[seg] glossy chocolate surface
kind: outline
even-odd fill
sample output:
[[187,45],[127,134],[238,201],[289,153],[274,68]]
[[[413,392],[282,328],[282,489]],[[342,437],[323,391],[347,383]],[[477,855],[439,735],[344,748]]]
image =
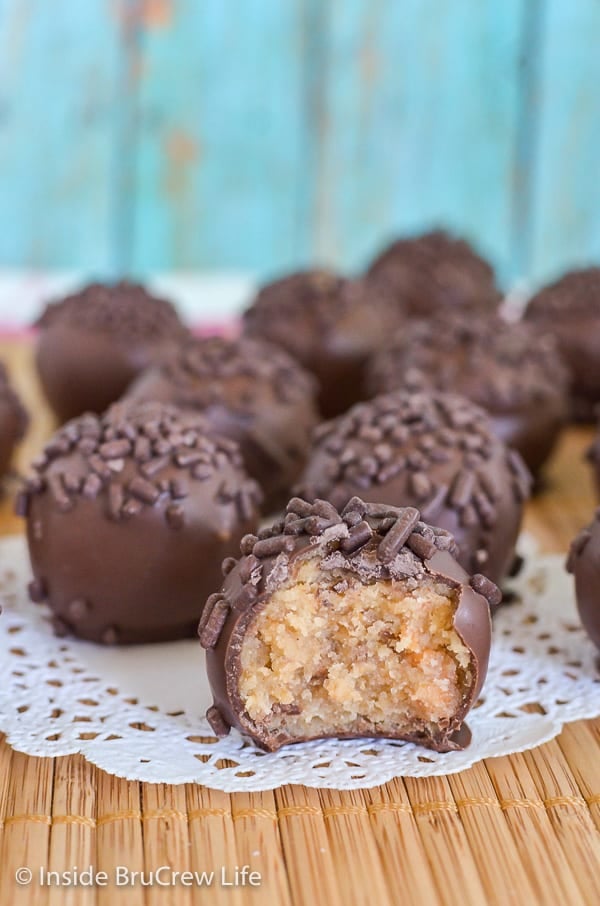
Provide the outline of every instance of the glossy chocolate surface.
[[23,438],[26,432],[29,421],[27,413],[18,395],[12,385],[6,367],[0,362],[0,479],[4,476],[9,469],[16,446]]
[[586,528],[582,530],[572,543],[567,562],[567,569],[574,575],[577,605],[582,624],[596,646],[600,651],[600,510],[598,510],[592,523]]
[[99,413],[118,400],[135,377],[169,350],[187,334],[173,306],[167,301],[154,297],[141,285],[123,281],[112,285],[91,284],[74,294],[48,305],[36,324],[39,329],[36,347],[36,365],[44,393],[50,406],[61,423],[89,411]]
[[233,339],[210,337],[193,339],[182,344],[160,364],[141,375],[130,389],[125,399],[137,401],[156,400],[177,405],[187,411],[201,412],[216,432],[239,443],[247,470],[261,485],[264,495],[263,510],[268,513],[289,500],[291,486],[298,478],[307,458],[312,430],[319,420],[316,404],[316,381],[292,357],[274,345],[244,337]]
[[485,411],[463,398],[439,392],[419,393],[396,391],[355,406],[345,415],[319,426],[314,433],[313,451],[296,489],[296,494],[310,500],[320,498],[327,499],[337,507],[343,507],[353,495],[359,495],[369,502],[420,508],[423,520],[452,532],[460,548],[458,559],[468,573],[481,572],[497,583],[510,572],[525,501],[530,490],[530,475],[518,453],[508,449],[495,435]]
[[383,344],[391,331],[402,324],[404,319],[400,307],[392,302],[386,289],[368,280],[350,280],[326,271],[308,271],[288,276],[264,286],[244,316],[244,331],[248,336],[260,337],[278,344],[292,355],[318,379],[320,388],[319,403],[323,417],[334,417],[365,397],[364,372],[368,357]]
[[590,422],[594,420],[596,406],[600,400],[600,267],[591,267],[568,273],[555,282],[546,286],[530,299],[525,314],[525,319],[540,330],[552,334],[555,338],[563,361],[569,371],[571,382],[571,416],[575,421]]
[[497,309],[501,296],[496,286],[493,268],[468,242],[439,230],[418,236],[403,238],[391,243],[375,258],[369,269],[369,276],[384,284],[409,317],[424,317],[440,309],[486,310],[492,312]]
[[194,635],[204,599],[219,582],[219,565],[223,557],[236,552],[241,536],[257,527],[259,489],[244,470],[238,447],[228,439],[215,438],[201,416],[184,414],[171,407],[146,403],[135,408],[115,405],[102,418],[89,414],[68,423],[54,435],[37,461],[17,501],[17,511],[26,518],[28,541],[34,577],[30,587],[31,599],[51,606],[56,633],[112,644],[164,641]]
[[444,530],[434,529],[422,522],[418,509],[369,504],[354,497],[341,512],[325,501],[307,502],[296,498],[289,502],[286,517],[256,535],[249,535],[241,541],[241,558],[228,560],[223,564],[225,580],[222,590],[208,598],[199,629],[201,643],[206,650],[207,668],[215,703],[207,714],[216,735],[225,735],[233,725],[269,751],[299,739],[282,734],[275,736],[249,718],[239,694],[242,644],[247,633],[252,631],[252,621],[276,589],[287,581],[294,566],[305,557],[316,558],[322,572],[347,573],[368,584],[395,579],[411,579],[416,583],[428,576],[437,577],[454,589],[459,599],[453,626],[471,653],[473,682],[459,712],[435,733],[421,730],[401,737],[441,751],[464,747],[469,738],[462,721],[478,695],[486,675],[491,636],[490,606],[499,604],[501,595],[497,587],[482,575],[469,576],[455,559],[456,547],[453,537]]
[[368,370],[368,386],[372,396],[398,389],[416,392],[435,390],[463,395],[487,411],[494,431],[506,444],[517,449],[532,473],[537,473],[551,453],[560,432],[568,417],[568,373],[561,361],[554,337],[538,333],[530,324],[506,322],[494,315],[448,311],[441,311],[424,320],[412,321],[390,341],[380,353],[374,355]]

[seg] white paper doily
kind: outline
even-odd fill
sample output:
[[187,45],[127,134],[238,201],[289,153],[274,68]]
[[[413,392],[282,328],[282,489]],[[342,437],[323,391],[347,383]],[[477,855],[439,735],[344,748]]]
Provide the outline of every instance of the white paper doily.
[[196,782],[228,792],[267,790],[288,783],[343,789],[376,786],[396,776],[428,776],[458,772],[485,758],[530,749],[556,736],[565,722],[600,715],[600,680],[595,649],[580,627],[573,599],[572,580],[564,571],[562,556],[529,554],[526,567],[512,586],[522,601],[502,608],[494,620],[494,638],[489,674],[480,701],[467,719],[474,738],[466,751],[438,754],[410,744],[381,740],[320,741],[298,744],[268,755],[242,740],[236,732],[217,742],[203,716],[211,700],[203,669],[203,652],[195,640],[162,645],[111,649],[52,635],[46,608],[29,603],[25,589],[31,573],[23,537],[0,540],[0,729],[14,748],[33,756],[56,756],[78,753],[110,773],[133,780],[173,783]]

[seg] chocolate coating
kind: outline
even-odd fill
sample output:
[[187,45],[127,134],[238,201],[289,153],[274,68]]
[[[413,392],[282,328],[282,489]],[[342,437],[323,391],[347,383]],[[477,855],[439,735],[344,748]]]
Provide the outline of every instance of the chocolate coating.
[[113,285],[91,284],[72,295],[48,305],[36,324],[40,328],[36,350],[36,366],[46,398],[61,423],[88,411],[101,413],[121,396],[135,377],[167,351],[187,333],[172,304],[153,296],[141,285],[122,281]]
[[497,308],[501,297],[496,285],[492,267],[467,241],[452,236],[441,229],[418,236],[399,239],[388,246],[375,258],[368,271],[370,277],[383,282],[389,291],[404,308],[409,316],[422,317],[448,307],[468,310],[483,309],[492,312]]
[[452,533],[460,547],[459,562],[470,573],[481,572],[494,582],[499,582],[511,569],[524,503],[529,493],[530,476],[519,454],[507,448],[494,434],[485,411],[463,398],[438,392],[416,393],[397,391],[355,406],[345,415],[319,426],[314,433],[313,452],[295,492],[307,499],[323,498],[342,508],[352,496],[359,494],[370,502],[419,507],[423,519]]
[[595,405],[600,401],[600,281],[600,266],[569,272],[555,282],[545,287],[530,299],[524,317],[538,329],[554,335],[562,358],[570,374],[571,382],[571,416],[575,421],[590,422],[594,420]]
[[9,468],[17,443],[24,437],[29,421],[26,411],[10,382],[7,370],[4,364],[0,363],[0,478],[5,475]]
[[276,346],[245,337],[234,339],[212,337],[190,340],[164,359],[162,363],[144,373],[131,387],[126,398],[136,401],[155,400],[174,404],[187,410],[201,411],[216,432],[239,443],[247,470],[260,484],[265,495],[264,509],[269,512],[289,499],[291,485],[297,480],[308,455],[311,431],[319,419],[316,407],[316,382],[294,359]]
[[417,510],[368,504],[354,497],[341,513],[325,501],[316,501],[313,505],[295,498],[288,504],[286,517],[260,533],[243,539],[240,559],[224,562],[225,582],[220,592],[211,596],[206,605],[199,629],[201,643],[206,649],[206,665],[215,702],[206,715],[216,735],[225,735],[233,725],[263,748],[272,751],[300,739],[281,733],[275,736],[249,717],[239,693],[242,643],[254,620],[271,596],[288,579],[292,566],[307,557],[317,558],[321,570],[356,576],[365,585],[384,580],[412,578],[417,582],[427,575],[442,579],[458,592],[458,604],[454,617],[454,628],[472,654],[473,682],[462,707],[447,724],[436,731],[420,729],[400,737],[440,751],[462,748],[469,738],[468,732],[459,733],[466,714],[479,694],[486,674],[491,640],[490,604],[498,605],[501,595],[495,585],[481,575],[468,576],[453,556],[457,547],[448,532],[426,526]]
[[401,311],[393,305],[384,289],[366,280],[350,280],[325,271],[310,271],[290,275],[264,286],[244,316],[244,333],[271,341],[285,349],[318,378],[320,388],[319,405],[324,417],[333,417],[365,397],[363,383],[365,365],[370,354],[380,346],[393,328],[403,323]]
[[518,450],[531,472],[537,473],[552,451],[568,413],[568,374],[562,363],[553,336],[540,334],[527,324],[508,324],[497,316],[445,311],[435,313],[430,319],[411,322],[378,354],[373,357],[368,372],[368,385],[372,395],[399,389],[415,392],[435,390],[455,393],[465,396],[487,411],[494,431],[506,444]]
[[258,486],[245,474],[237,444],[209,434],[210,426],[198,415],[183,414],[173,407],[151,404],[124,407],[116,404],[102,418],[90,413],[68,423],[55,434],[33,465],[34,471],[17,500],[17,512],[26,517],[28,542],[34,577],[29,589],[32,600],[47,602],[53,611],[55,631],[109,644],[164,641],[194,635],[205,596],[219,583],[219,561],[237,550],[241,536],[257,527]]
[[[600,498],[600,420],[599,422],[595,438],[586,455],[586,456],[592,467],[594,475],[594,481],[598,498]],[[597,410],[598,415],[600,415],[600,411]]]
[[580,532],[571,545],[567,561],[567,570],[574,575],[577,606],[582,624],[596,647],[600,650],[600,510],[598,510],[592,523]]

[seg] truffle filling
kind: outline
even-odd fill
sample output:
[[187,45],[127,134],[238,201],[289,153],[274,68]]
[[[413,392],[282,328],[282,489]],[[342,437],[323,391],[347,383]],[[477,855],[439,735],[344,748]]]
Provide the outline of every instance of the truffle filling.
[[453,627],[458,594],[446,584],[427,576],[418,579],[382,580],[365,586],[354,574],[321,570],[314,560],[302,561],[288,582],[276,590],[248,627],[242,647],[239,692],[249,718],[271,734],[283,733],[295,738],[346,734],[404,736],[419,734],[434,734],[456,718],[470,694],[474,680],[471,653]]

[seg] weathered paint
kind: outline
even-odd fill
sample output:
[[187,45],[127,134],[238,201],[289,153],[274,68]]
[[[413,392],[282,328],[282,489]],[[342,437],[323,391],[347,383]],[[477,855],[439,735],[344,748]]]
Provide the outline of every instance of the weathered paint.
[[600,4],[597,0],[547,0],[543,13],[543,36],[539,72],[537,125],[532,200],[532,253],[529,265],[531,276],[537,282],[557,273],[574,262],[600,261]]
[[116,174],[115,160],[116,116],[119,95],[117,83],[120,46],[115,22],[107,13],[106,0],[68,0],[58,5],[37,0],[4,0],[0,5],[0,195],[3,224],[0,230],[0,263],[7,265],[64,267],[80,261],[85,267],[102,271],[113,265],[116,216],[114,191]]
[[0,238],[0,266],[69,267],[102,273],[126,271],[143,274],[169,269],[238,270],[262,276],[316,261],[358,270],[385,238],[395,233],[444,223],[474,239],[494,261],[505,283],[519,276],[538,281],[572,262],[600,258],[599,106],[596,97],[600,76],[600,6],[597,0],[251,0],[238,4],[191,0],[0,0],[0,196],[4,218]]

